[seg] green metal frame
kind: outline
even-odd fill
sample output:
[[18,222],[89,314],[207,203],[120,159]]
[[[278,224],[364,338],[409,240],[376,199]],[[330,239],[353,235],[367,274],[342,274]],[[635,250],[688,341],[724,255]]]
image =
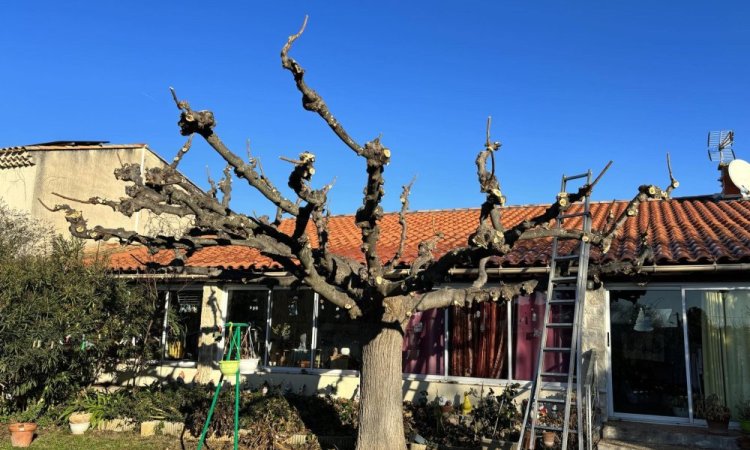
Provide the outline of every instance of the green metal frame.
[[[242,333],[241,331],[243,327],[248,327],[248,323],[237,323],[229,322],[226,324],[227,336],[230,340],[229,348],[224,357],[224,361],[240,361],[240,349]],[[197,449],[198,450],[202,449],[215,407],[224,381],[224,373],[222,372],[217,385],[207,417],[201,433]],[[234,450],[238,450],[239,432],[239,425],[240,375],[238,366],[235,375],[235,395],[234,418]],[[234,355],[237,359],[232,359]]]

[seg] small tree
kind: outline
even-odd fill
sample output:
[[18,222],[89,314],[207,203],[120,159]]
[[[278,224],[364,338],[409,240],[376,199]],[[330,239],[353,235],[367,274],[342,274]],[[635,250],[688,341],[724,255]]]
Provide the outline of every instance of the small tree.
[[[390,161],[391,151],[377,138],[363,144],[358,143],[334,116],[321,96],[307,84],[303,67],[289,56],[289,50],[304,30],[305,23],[299,32],[289,37],[281,52],[282,67],[292,74],[296,87],[302,95],[302,107],[319,115],[344,144],[365,162],[366,172],[363,202],[353,218],[361,232],[361,248],[364,262],[334,254],[328,250],[327,196],[332,184],[315,190],[310,183],[315,171],[315,155],[304,151],[297,159],[281,158],[294,165],[287,182],[297,199],[286,197],[263,173],[258,159],[251,157],[246,161],[230,150],[214,131],[216,124],[212,111],[197,111],[171,91],[180,113],[180,133],[189,137],[169,167],[149,169],[143,178],[138,164],[128,164],[115,171],[116,178],[131,183],[126,190],[128,197],[118,200],[95,198],[74,201],[108,206],[128,216],[142,209],[195,219],[195,228],[181,237],[161,235],[150,237],[121,229],[89,228],[81,213],[67,204],[56,205],[52,210],[64,211],[73,236],[97,240],[115,238],[124,243],[140,243],[154,249],[175,249],[179,258],[186,258],[199,249],[212,246],[237,245],[255,248],[281,265],[293,276],[308,285],[323,298],[348,312],[350,317],[360,321],[362,352],[360,419],[357,445],[359,449],[405,448],[402,418],[401,349],[404,326],[414,312],[455,305],[468,306],[476,302],[510,300],[517,294],[533,291],[538,281],[487,284],[486,264],[510,252],[519,241],[556,236],[584,239],[607,250],[616,232],[628,218],[637,215],[639,204],[649,198],[668,198],[677,184],[670,172],[670,186],[664,191],[653,185],[640,187],[637,194],[620,217],[611,217],[602,230],[585,234],[581,231],[551,228],[549,223],[572,204],[589,195],[600,178],[569,195],[560,195],[545,212],[508,229],[502,225],[501,218],[505,199],[495,174],[495,155],[501,143],[491,141],[488,121],[486,141],[476,159],[479,187],[485,196],[476,230],[464,246],[452,249],[437,257],[433,253],[441,237],[440,233],[418,245],[418,256],[407,266],[401,260],[407,234],[405,213],[408,209],[411,183],[403,187],[400,212],[401,234],[398,250],[386,260],[376,250],[379,239],[385,169]],[[223,179],[206,193],[196,188],[175,169],[190,148],[193,134],[202,137],[227,163]],[[242,214],[229,209],[232,172],[276,206],[278,212],[274,220]],[[454,266],[478,267],[478,277],[470,287],[434,289]],[[287,234],[278,229],[284,215],[294,220],[294,230]],[[407,274],[401,278],[392,276],[397,267]],[[311,244],[313,234],[318,244]]]
[[[138,286],[129,286],[107,274],[101,262],[84,260],[81,240],[56,237],[47,229],[37,226],[26,215],[0,206],[0,223],[5,224],[0,231],[0,413],[18,412],[36,404],[50,405],[58,403],[93,382],[102,369],[124,359],[149,357],[142,346],[155,304],[149,293]],[[16,242],[24,242],[20,252]]]

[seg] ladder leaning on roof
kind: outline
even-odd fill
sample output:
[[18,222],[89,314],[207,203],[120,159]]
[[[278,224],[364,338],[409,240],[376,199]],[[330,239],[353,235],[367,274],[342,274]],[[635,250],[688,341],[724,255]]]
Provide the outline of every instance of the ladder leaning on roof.
[[[582,429],[582,415],[575,413],[575,429],[570,426],[572,411],[582,394],[581,365],[581,333],[589,258],[591,225],[590,204],[591,189],[582,199],[583,206],[580,212],[568,213],[566,207],[561,207],[556,222],[556,229],[563,229],[565,220],[580,217],[575,228],[583,233],[576,247],[562,255],[560,242],[567,238],[553,237],[550,271],[538,362],[523,420],[519,442],[519,449],[526,441],[529,449],[534,449],[541,431],[551,431],[555,433],[555,440],[566,450],[570,433],[576,434],[579,449],[583,449],[583,438],[578,431]],[[584,187],[592,187],[590,170],[584,174],[562,177],[561,192],[557,202],[568,195],[566,190],[568,181],[585,179]],[[576,276],[571,275],[571,269],[577,270]]]

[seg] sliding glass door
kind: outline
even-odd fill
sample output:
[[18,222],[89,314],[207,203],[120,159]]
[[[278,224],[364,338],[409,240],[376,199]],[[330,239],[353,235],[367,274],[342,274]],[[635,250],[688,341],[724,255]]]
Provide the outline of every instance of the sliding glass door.
[[667,289],[661,288],[611,290],[609,295],[612,412],[617,416],[664,416],[670,420],[691,421],[704,419],[696,406],[701,399],[715,394],[719,401],[730,408],[735,419],[739,416],[739,404],[750,399],[750,288],[709,289],[688,287],[683,289]]
[[685,353],[682,314],[682,294],[680,290],[652,290],[610,290],[611,352],[612,397],[614,414],[627,414],[657,416],[688,417],[687,384],[685,365]]
[[687,314],[690,370],[693,403],[710,395],[716,395],[722,403],[732,409],[732,417],[737,419],[739,415],[738,408],[740,402],[750,399],[750,290],[687,290],[685,295]]

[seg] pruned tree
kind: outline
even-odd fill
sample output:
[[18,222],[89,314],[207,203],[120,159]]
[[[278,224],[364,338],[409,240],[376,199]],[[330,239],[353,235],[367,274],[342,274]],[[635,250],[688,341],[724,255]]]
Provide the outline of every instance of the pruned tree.
[[[638,214],[638,204],[648,199],[668,198],[677,184],[670,172],[670,185],[665,191],[653,185],[641,186],[623,214],[608,221],[604,229],[583,235],[583,231],[552,228],[551,223],[562,212],[591,192],[603,173],[592,183],[569,195],[560,195],[544,213],[506,230],[501,221],[505,199],[495,172],[495,156],[502,144],[490,140],[490,124],[488,120],[486,141],[476,160],[479,187],[485,196],[477,226],[465,245],[434,256],[441,234],[418,244],[418,255],[407,268],[400,264],[407,237],[406,216],[412,182],[402,188],[400,216],[400,244],[395,254],[385,262],[376,250],[380,234],[379,221],[383,217],[384,173],[392,154],[379,137],[364,143],[357,142],[337,120],[322,97],[306,83],[304,68],[288,54],[304,30],[307,18],[298,33],[290,36],[281,51],[282,67],[290,72],[302,97],[302,108],[317,114],[349,149],[367,164],[363,202],[353,218],[360,231],[363,262],[332,253],[328,247],[328,195],[331,183],[316,189],[310,183],[315,173],[315,156],[305,151],[297,159],[281,158],[293,164],[287,183],[297,198],[286,198],[273,182],[264,175],[257,157],[245,160],[229,149],[216,132],[213,112],[194,109],[171,90],[180,114],[180,133],[189,138],[168,167],[149,169],[143,179],[138,164],[127,164],[115,171],[116,178],[129,183],[127,197],[117,200],[94,198],[78,202],[107,206],[128,216],[142,209],[193,218],[195,226],[185,236],[146,236],[121,229],[89,227],[81,212],[64,203],[51,209],[65,212],[73,236],[142,244],[152,249],[177,249],[183,258],[199,249],[212,246],[238,245],[255,248],[284,267],[287,272],[361,323],[362,354],[360,419],[358,449],[382,448],[384,441],[391,448],[405,448],[402,419],[401,350],[404,326],[414,312],[455,305],[466,306],[479,302],[509,301],[515,296],[533,291],[538,281],[488,283],[487,264],[511,251],[519,241],[556,236],[589,240],[606,251],[618,230],[628,218]],[[223,179],[206,193],[196,188],[175,169],[189,151],[194,134],[202,137],[227,163]],[[275,220],[238,213],[228,207],[232,189],[231,173],[262,194],[278,210]],[[451,267],[478,267],[478,276],[470,287],[434,287],[441,283]],[[283,215],[294,219],[294,230],[285,234],[278,228]],[[318,245],[313,245],[307,228],[312,228]],[[402,270],[403,276],[392,276],[397,265]]]

